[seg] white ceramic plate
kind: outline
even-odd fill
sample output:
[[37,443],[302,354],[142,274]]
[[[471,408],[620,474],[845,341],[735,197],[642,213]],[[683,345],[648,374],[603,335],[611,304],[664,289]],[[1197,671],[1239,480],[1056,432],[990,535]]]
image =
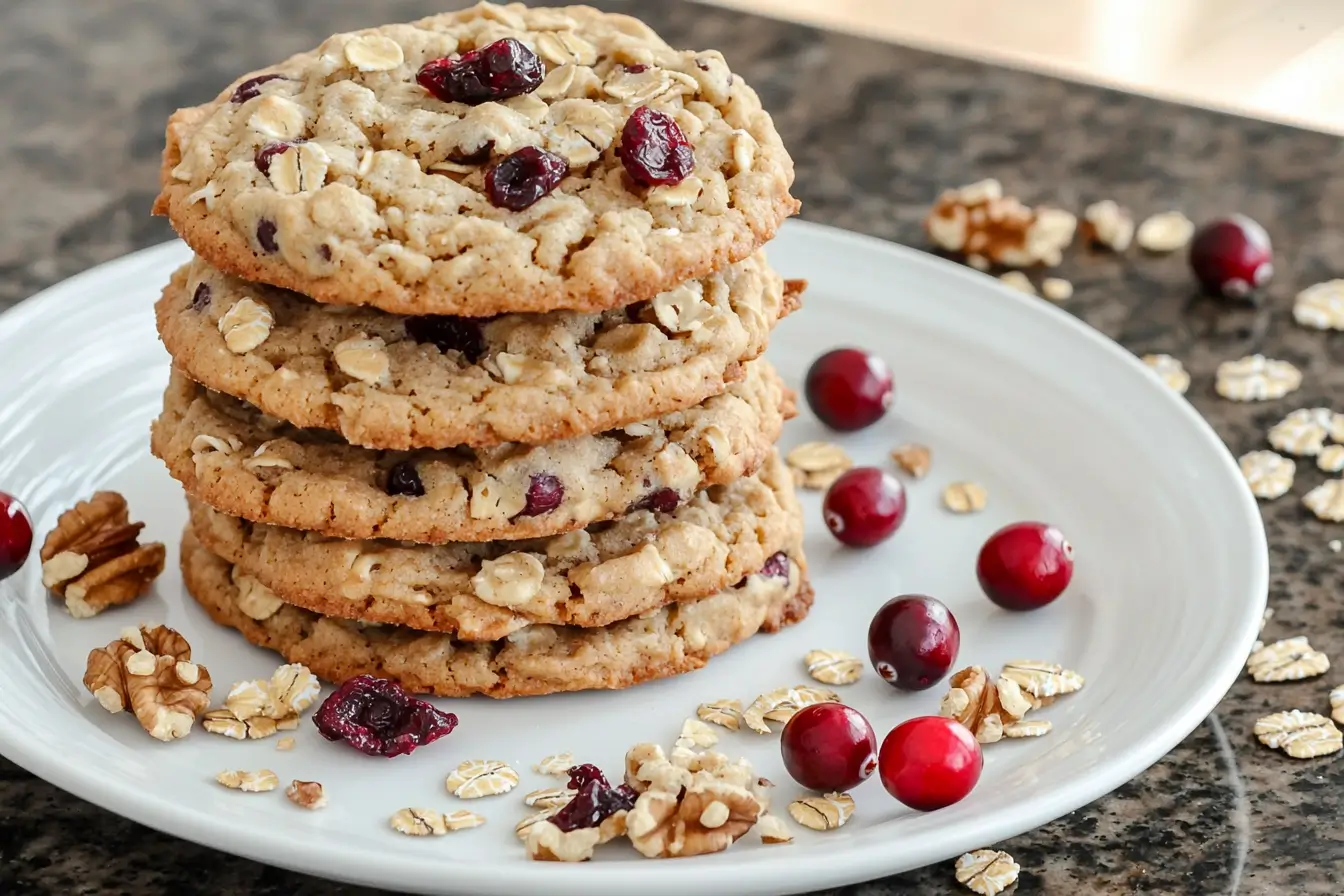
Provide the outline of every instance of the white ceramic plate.
[[[26,499],[43,534],[61,510],[100,487],[121,490],[151,537],[170,544],[169,570],[141,603],[86,621],[73,621],[43,593],[35,561],[1,587],[0,752],[36,774],[98,805],[169,833],[280,866],[349,881],[431,894],[781,894],[846,884],[942,860],[1040,825],[1116,788],[1162,756],[1198,724],[1233,682],[1255,637],[1267,590],[1266,546],[1258,512],[1229,455],[1206,423],[1126,352],[1057,309],[1004,288],[993,279],[917,252],[838,231],[792,222],[771,250],[784,275],[811,279],[806,309],[782,325],[769,354],[795,386],[812,358],[834,345],[859,344],[881,353],[897,371],[898,399],[887,420],[841,442],[860,463],[886,464],[889,449],[910,439],[933,446],[933,472],[910,487],[908,519],[890,543],[865,552],[841,549],[822,527],[816,494],[805,497],[817,605],[804,625],[739,646],[695,674],[630,690],[505,701],[439,701],[459,714],[462,725],[449,739],[396,760],[371,759],[321,739],[306,719],[293,752],[276,752],[273,740],[239,743],[200,732],[171,746],[152,741],[129,716],[106,714],[80,685],[86,654],[129,624],[161,620],[182,630],[219,687],[271,673],[278,659],[213,626],[182,591],[174,548],[186,515],[180,490],[148,452],[146,433],[167,378],[168,359],[156,339],[151,306],[171,270],[188,256],[180,243],[156,247],[77,276],[0,318],[0,487]],[[798,828],[792,845],[765,847],[751,834],[724,855],[652,863],[617,845],[582,867],[529,862],[511,828],[525,814],[520,794],[549,782],[529,770],[545,754],[567,750],[618,774],[625,748],[644,739],[669,744],[698,703],[807,681],[800,659],[811,648],[842,648],[863,656],[870,614],[887,598],[907,591],[933,594],[951,606],[962,627],[961,665],[1031,658],[1061,663],[1087,676],[1087,688],[1041,713],[1055,728],[1046,738],[990,745],[980,786],[966,801],[933,814],[917,814],[890,799],[875,778],[856,790],[857,812],[845,828],[822,835]],[[973,560],[986,535],[1011,520],[1054,521],[1076,545],[1076,576],[1066,596],[1044,611],[1011,616],[977,593]],[[459,807],[442,786],[447,771],[467,758],[503,758],[524,774],[516,793],[469,804],[490,819],[485,827],[440,838],[411,839],[390,831],[387,818],[404,806]],[[242,795],[213,783],[222,768],[263,768],[326,785],[330,808],[307,814],[274,793]],[[880,736],[906,717],[934,713],[943,690],[898,694],[870,671],[843,696],[871,719]],[[776,736],[724,732],[720,750],[749,757],[774,782],[776,810],[799,794],[782,768]],[[979,516],[952,516],[939,505],[942,486],[963,477],[986,485],[991,503]],[[786,429],[786,445],[828,436],[806,411]]]

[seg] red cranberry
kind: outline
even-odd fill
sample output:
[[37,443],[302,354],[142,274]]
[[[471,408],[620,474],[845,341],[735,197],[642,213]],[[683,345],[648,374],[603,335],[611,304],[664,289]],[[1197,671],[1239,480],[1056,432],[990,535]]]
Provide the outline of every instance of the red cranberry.
[[33,532],[31,520],[26,510],[16,497],[0,492],[0,580],[6,579],[16,573],[24,564],[32,548]]
[[189,306],[191,310],[199,312],[204,310],[209,306],[212,295],[211,287],[205,283],[199,283],[195,289]]
[[260,94],[260,85],[278,79],[289,80],[279,73],[267,73],[250,78],[239,84],[231,96],[230,101],[235,104],[239,104],[256,97]]
[[889,599],[876,613],[870,623],[868,633],[868,648],[871,663],[879,675],[890,684],[902,690],[915,691],[927,689],[943,678],[954,664],[959,651],[960,639],[959,627],[954,616],[944,604],[933,598],[920,595],[911,595]]
[[1073,571],[1073,548],[1058,528],[1040,522],[1020,522],[1005,526],[990,536],[981,549],[977,562],[977,575],[982,588],[989,599],[1005,609],[1022,611],[1040,608],[1054,601],[1068,587]]
[[322,736],[331,741],[344,741],[364,754],[392,757],[409,753],[419,747],[437,740],[451,733],[459,721],[454,714],[442,712],[427,702],[411,697],[395,682],[362,674],[347,681],[325,700],[314,715],[314,722]]
[[475,363],[485,351],[486,346],[480,323],[475,320],[450,316],[421,316],[406,318],[405,325],[407,334],[418,343],[434,344],[441,352],[460,351],[470,363]]
[[818,358],[810,367],[805,380],[805,394],[809,407],[824,424],[837,431],[856,431],[874,423],[884,415],[894,400],[894,383],[891,371],[882,359],[858,349],[844,348],[830,351]]
[[665,487],[654,490],[631,506],[628,512],[633,512],[641,510],[650,510],[657,513],[670,513],[676,510],[681,501],[681,496],[675,489]]
[[568,173],[568,163],[562,157],[534,146],[527,146],[513,153],[486,172],[485,185],[490,202],[497,207],[519,212],[526,209],[554,190]]
[[845,544],[856,547],[869,547],[886,540],[899,528],[905,518],[906,500],[904,487],[896,477],[880,469],[872,467],[857,467],[843,473],[829,488],[823,501],[823,514],[826,525],[835,537]]
[[256,234],[258,243],[266,253],[273,254],[279,250],[276,238],[277,232],[277,225],[273,220],[263,219],[258,222]]
[[633,63],[635,64],[623,65],[624,70],[632,74],[642,73],[648,70],[651,66],[641,63]]
[[954,719],[936,716],[913,718],[895,727],[884,739],[879,754],[879,772],[883,785],[890,794],[905,805],[920,811],[933,811],[956,803],[969,794],[979,780],[983,765],[983,756],[980,746],[968,729]]
[[789,774],[803,787],[824,792],[849,790],[868,779],[877,767],[877,740],[873,729],[867,719],[856,710],[837,702],[811,705],[795,713],[782,732],[781,747],[784,764]]
[[529,93],[540,85],[545,74],[541,61],[533,51],[514,38],[504,38],[481,48],[453,57],[441,58],[425,63],[417,73],[416,81],[437,98],[445,102],[458,102],[474,105]]
[[759,572],[762,576],[778,578],[788,581],[790,573],[790,563],[788,555],[783,552],[777,552],[769,557]]
[[548,820],[565,832],[583,828],[597,827],[603,820],[619,811],[628,811],[632,809],[638,796],[632,788],[624,784],[613,788],[605,775],[594,765],[586,764],[569,768],[570,778],[568,788],[579,791],[572,800]]
[[390,496],[405,496],[418,497],[423,496],[426,492],[415,465],[412,460],[404,460],[395,465],[389,472],[384,490]]
[[264,145],[257,150],[254,156],[254,164],[262,174],[268,176],[274,157],[287,151],[295,145],[289,142],[273,142]]
[[1197,278],[1206,291],[1231,298],[1244,298],[1269,281],[1274,273],[1272,247],[1268,233],[1257,223],[1242,214],[1204,224],[1194,235],[1189,252],[1189,262]]
[[620,157],[629,176],[638,183],[647,186],[678,184],[692,172],[695,163],[693,149],[675,120],[668,115],[644,105],[634,111],[623,126],[620,148]]
[[530,517],[542,515],[553,511],[562,503],[565,493],[564,485],[555,475],[544,473],[531,475],[524,508],[518,516]]

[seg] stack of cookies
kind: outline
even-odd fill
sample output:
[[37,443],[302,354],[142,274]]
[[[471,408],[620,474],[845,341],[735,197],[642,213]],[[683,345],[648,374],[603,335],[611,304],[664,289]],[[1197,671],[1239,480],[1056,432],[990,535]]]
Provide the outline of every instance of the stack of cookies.
[[762,355],[774,324],[797,307],[802,284],[782,281],[759,250],[798,204],[789,194],[793,166],[758,98],[715,52],[676,52],[639,21],[586,8],[542,9],[484,4],[463,12],[332,37],[315,50],[239,80],[208,105],[178,111],[169,123],[157,212],[166,215],[197,256],[173,276],[156,308],[159,332],[175,363],[151,445],[190,500],[180,559],[188,591],[215,621],[335,682],[363,673],[392,678],[416,693],[507,696],[623,686],[695,669],[736,642],[802,619],[811,604],[791,477],[773,448],[793,399]]

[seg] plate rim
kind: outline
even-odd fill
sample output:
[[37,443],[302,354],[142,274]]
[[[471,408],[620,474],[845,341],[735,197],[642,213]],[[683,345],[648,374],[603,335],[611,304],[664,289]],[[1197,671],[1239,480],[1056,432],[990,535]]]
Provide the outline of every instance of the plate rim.
[[[25,749],[19,733],[0,725],[0,755],[55,786],[115,814],[200,845],[307,874],[378,887],[392,886],[428,893],[512,894],[525,887],[564,896],[585,896],[636,882],[647,896],[681,896],[689,887],[707,886],[717,892],[747,894],[795,893],[874,880],[910,867],[909,860],[886,862],[884,852],[864,842],[837,844],[819,858],[815,853],[771,853],[771,875],[748,877],[721,863],[679,863],[651,866],[659,872],[651,875],[628,863],[588,863],[576,868],[550,863],[520,863],[505,870],[454,862],[453,879],[445,890],[440,872],[453,857],[429,855],[423,860],[402,863],[415,874],[389,877],[317,839],[280,840],[245,825],[222,826],[199,809],[177,804],[42,752]],[[1119,750],[1093,775],[1068,787],[1027,795],[1017,813],[990,818],[975,825],[976,841],[988,845],[1043,825],[1112,792],[1166,756],[1213,711],[1242,672],[1245,652],[1227,651],[1214,668],[1202,670],[1202,685],[1193,689],[1179,714]],[[925,268],[933,276],[952,279],[978,290],[993,289],[1025,315],[1041,315],[1141,375],[1151,375],[1135,355],[1068,312],[1012,290],[971,269],[908,246],[830,226],[795,220],[785,223],[785,229],[809,240],[848,244],[858,251],[884,256],[896,265]],[[180,241],[172,240],[104,262],[53,285],[0,314],[0,342],[11,336],[29,320],[74,301],[86,283],[139,266],[154,267],[188,251]],[[1240,491],[1238,527],[1245,527],[1253,546],[1242,581],[1249,600],[1238,630],[1247,650],[1257,634],[1269,587],[1268,542],[1257,503],[1247,488]],[[1222,469],[1210,472],[1228,481],[1241,478],[1233,456],[1210,424],[1184,398],[1163,388],[1153,399],[1180,405],[1179,414]],[[942,860],[940,855],[914,855],[921,864]]]

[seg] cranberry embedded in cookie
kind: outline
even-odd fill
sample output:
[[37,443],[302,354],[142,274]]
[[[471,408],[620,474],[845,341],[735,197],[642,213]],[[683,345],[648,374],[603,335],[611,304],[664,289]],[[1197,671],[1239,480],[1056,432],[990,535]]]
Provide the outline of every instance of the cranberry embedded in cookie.
[[540,60],[533,51],[515,38],[504,38],[483,48],[456,56],[432,60],[421,67],[416,77],[418,83],[440,100],[475,105],[494,100],[502,100],[534,91],[542,82],[544,71]]
[[693,149],[674,119],[667,114],[642,105],[632,113],[622,129],[621,159],[627,173],[638,183],[645,186],[674,185],[684,180],[694,168],[695,161]]
[[516,211],[527,209],[556,188],[568,172],[568,163],[559,156],[536,147],[524,147],[501,161],[486,173],[485,185],[491,202],[495,206]]

